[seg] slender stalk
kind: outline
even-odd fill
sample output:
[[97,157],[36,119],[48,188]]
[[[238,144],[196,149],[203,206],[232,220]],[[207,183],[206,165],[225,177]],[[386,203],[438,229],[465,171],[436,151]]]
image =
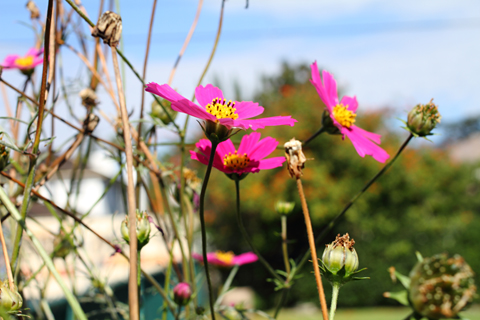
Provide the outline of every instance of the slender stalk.
[[177,320],[181,319],[179,318],[181,311],[182,306],[180,305],[178,305],[177,310],[177,314],[175,318]]
[[338,296],[340,288],[340,284],[336,283],[333,283],[332,286],[332,297],[330,311],[329,319],[332,320],[333,320],[335,315],[337,304]]
[[[321,232],[317,237],[315,241],[316,244],[319,244],[330,230],[334,227],[337,222],[347,211],[364,192],[381,176],[389,169],[398,158],[401,153],[412,139],[414,135],[410,134],[404,142],[399,149],[393,159],[389,162],[368,182],[364,186],[350,201],[338,215],[330,221],[330,222]],[[297,270],[300,270],[309,258],[311,253],[307,250],[298,264]]]
[[6,269],[9,285],[10,290],[15,291],[15,287],[14,282],[13,275],[10,263],[10,261],[6,244],[3,232],[3,227],[0,223],[0,239],[3,253],[5,262]]
[[203,0],[199,0],[195,17],[187,36],[182,47],[174,65],[172,69],[169,77],[168,84],[171,85],[174,76],[177,68],[184,53],[196,28],[197,23],[200,15],[203,3]]
[[141,284],[141,250],[138,250],[137,253],[138,268],[137,269],[137,283],[140,288]]
[[304,147],[306,145],[318,136],[324,132],[325,132],[325,130],[323,126],[319,129],[319,130],[310,137],[307,139],[302,143]]
[[207,257],[206,229],[205,226],[204,210],[205,196],[208,183],[212,168],[216,150],[219,143],[212,141],[211,151],[207,168],[203,182],[200,195],[200,205],[199,212],[201,225],[202,243],[202,252],[209,294],[209,301],[212,320],[215,320],[214,304],[212,287],[211,282],[209,271],[209,267]]
[[316,282],[319,295],[319,298],[322,311],[322,315],[324,320],[328,320],[327,308],[325,296],[318,264],[314,236],[308,208],[303,189],[303,186],[300,178],[297,176],[296,180],[303,211],[306,225],[311,254],[312,254],[312,260]]
[[0,202],[5,206],[12,216],[18,223],[23,229],[29,238],[31,239],[32,243],[43,260],[51,273],[56,279],[64,294],[66,299],[70,305],[75,316],[80,320],[87,320],[87,318],[75,296],[73,295],[64,282],[62,278],[56,269],[50,257],[34,234],[28,229],[26,225],[25,220],[18,211],[15,206],[10,200],[5,192],[3,188],[0,187]]
[[273,318],[276,319],[287,299],[289,291],[290,290],[286,288],[282,290],[281,297],[279,302],[275,310],[275,312]]
[[136,206],[135,193],[133,179],[133,153],[130,128],[121,78],[117,55],[117,51],[115,46],[111,46],[112,55],[112,59],[114,67],[115,75],[118,91],[118,95],[122,119],[127,167],[127,178],[128,210],[129,232],[129,236],[132,240],[129,245],[130,251],[130,259],[129,290],[129,300],[130,320],[139,320],[139,301],[138,294],[137,271],[138,267],[137,254],[137,242],[133,239],[137,239],[136,230]]
[[256,254],[259,260],[264,266],[271,275],[281,282],[285,281],[274,271],[274,270],[270,265],[260,253],[253,244],[244,225],[240,210],[240,193],[239,180],[235,178],[236,196],[237,221],[241,231],[242,235],[250,247],[252,251]]
[[223,287],[218,297],[216,303],[215,301],[215,306],[219,306],[223,297],[223,296],[229,289],[233,281],[233,280],[237,273],[239,269],[239,265],[235,265],[231,270],[229,275],[226,281],[225,282]]
[[281,217],[282,233],[281,231],[282,241],[282,249],[284,261],[285,266],[287,274],[290,274],[291,270],[288,254],[287,235],[287,219],[286,215],[282,215]]
[[[49,0],[48,4],[44,43],[44,52],[42,76],[42,80],[40,92],[37,125],[35,140],[32,149],[33,156],[30,157],[29,172],[25,185],[24,195],[21,208],[21,212],[23,219],[25,219],[28,206],[30,201],[31,191],[34,181],[36,163],[41,137],[42,127],[44,116],[45,104],[48,92],[50,82],[47,86],[47,76],[48,62],[53,63],[55,58],[55,52],[50,52],[50,41],[54,41],[54,37],[51,37],[50,28],[54,27],[52,23],[53,11],[53,0]],[[18,226],[16,232],[13,249],[11,265],[12,269],[17,261],[20,250],[22,236],[23,232],[21,226]],[[55,71],[50,70],[50,74]]]

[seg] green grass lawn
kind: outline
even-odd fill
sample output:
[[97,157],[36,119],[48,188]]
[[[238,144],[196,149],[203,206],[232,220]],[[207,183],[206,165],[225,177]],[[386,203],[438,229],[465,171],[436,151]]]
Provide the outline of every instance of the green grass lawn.
[[[392,308],[380,307],[378,308],[368,308],[346,309],[339,309],[335,317],[335,320],[404,320],[409,313],[409,309],[405,308]],[[323,319],[320,312],[315,313],[309,312],[301,313],[294,309],[284,309],[281,313],[277,320],[316,320]],[[471,307],[468,311],[462,313],[462,315],[470,320],[480,320],[480,306]],[[255,318],[256,320],[261,318]]]

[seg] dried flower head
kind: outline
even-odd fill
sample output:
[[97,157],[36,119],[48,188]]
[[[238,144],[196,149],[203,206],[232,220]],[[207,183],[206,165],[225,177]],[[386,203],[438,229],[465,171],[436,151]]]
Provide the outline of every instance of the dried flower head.
[[38,19],[40,16],[40,12],[35,2],[30,0],[30,1],[27,2],[26,7],[30,13],[30,18],[33,19]]
[[285,150],[285,154],[287,161],[287,166],[289,173],[292,178],[300,178],[303,174],[302,170],[307,159],[306,158],[302,151],[302,144],[299,140],[295,140],[295,138],[293,138],[284,144]]
[[90,133],[94,131],[94,130],[97,126],[99,122],[99,117],[92,113],[89,113],[87,117],[84,121],[83,126],[86,133]]
[[92,36],[102,38],[104,42],[110,46],[116,47],[119,43],[121,37],[122,29],[122,21],[121,16],[111,11],[107,11],[102,14],[92,32]]
[[93,107],[97,105],[98,103],[97,98],[98,100],[98,98],[95,91],[90,88],[85,88],[79,92],[79,95],[82,100],[82,105],[84,105],[86,107]]

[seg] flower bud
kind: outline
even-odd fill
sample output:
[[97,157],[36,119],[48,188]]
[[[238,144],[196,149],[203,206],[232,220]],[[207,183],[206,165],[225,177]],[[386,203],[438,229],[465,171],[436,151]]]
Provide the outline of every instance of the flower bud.
[[322,272],[331,283],[335,283],[341,285],[351,280],[359,280],[364,278],[353,277],[353,275],[363,270],[357,271],[359,264],[358,256],[353,246],[356,242],[352,239],[350,239],[348,233],[343,236],[337,235],[336,239],[332,243],[327,245],[322,257],[322,266],[320,267]]
[[430,102],[425,105],[418,104],[409,112],[407,122],[407,130],[411,132],[415,136],[424,137],[431,134],[431,132],[440,121],[442,116],[439,114],[437,106],[432,102],[433,98]]
[[[138,250],[142,248],[149,242],[151,229],[150,227],[149,216],[144,212],[140,213],[137,209],[136,216],[136,232],[137,236]],[[124,240],[128,243],[130,242],[129,229],[129,221],[128,216],[121,222],[121,233]]]
[[287,166],[289,173],[292,178],[300,178],[303,174],[302,170],[304,167],[304,163],[306,162],[306,158],[302,151],[302,144],[299,140],[295,140],[295,138],[293,138],[284,144],[285,150],[285,154],[287,161]]
[[12,291],[9,287],[8,281],[6,280],[1,283],[0,288],[0,306],[4,308],[5,311],[9,312],[19,310],[23,305],[23,300],[16,287]]
[[[2,171],[9,163],[9,149],[6,149],[8,148],[1,144],[0,145],[0,171]],[[1,141],[1,136],[0,139]]]
[[100,17],[97,23],[92,32],[92,36],[102,38],[104,42],[110,46],[116,47],[119,43],[121,37],[122,29],[122,21],[121,17],[117,14],[110,11],[105,11]]
[[192,292],[191,288],[189,284],[184,282],[181,282],[175,286],[173,290],[175,304],[176,302],[178,306],[183,306],[187,305],[190,300],[192,293]]
[[171,108],[171,102],[167,100],[163,99],[162,100],[161,102],[164,107],[164,108],[155,100],[152,102],[151,107],[151,116],[155,118],[157,118],[162,121],[163,124],[167,125],[173,121],[176,117],[178,113],[172,109]]
[[292,212],[295,205],[295,203],[293,202],[278,201],[275,205],[275,208],[276,212],[282,215],[287,215]]
[[54,252],[53,253],[54,257],[63,258],[64,258],[71,252],[73,248],[73,244],[70,235],[66,235],[64,231],[60,231],[54,238],[53,244],[54,248]]

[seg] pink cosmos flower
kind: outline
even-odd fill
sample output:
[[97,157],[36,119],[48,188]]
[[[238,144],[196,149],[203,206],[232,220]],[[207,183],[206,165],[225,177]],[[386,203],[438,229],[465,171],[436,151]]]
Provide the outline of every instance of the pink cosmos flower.
[[[249,252],[245,253],[235,256],[233,252],[229,251],[229,252],[216,251],[216,252],[207,253],[207,259],[209,264],[215,265],[223,267],[231,267],[235,265],[242,265],[252,263],[257,261],[258,257],[253,252]],[[195,260],[203,261],[203,257],[201,254],[193,253],[192,255]]]
[[148,84],[145,90],[161,97],[171,102],[172,109],[176,111],[185,113],[200,119],[206,120],[222,124],[229,129],[234,128],[239,128],[246,130],[250,128],[255,131],[266,126],[288,125],[293,126],[297,120],[291,118],[291,116],[278,116],[274,117],[248,120],[247,119],[263,114],[264,108],[258,105],[258,103],[244,101],[240,102],[230,100],[227,102],[224,98],[222,91],[218,88],[210,84],[204,87],[201,85],[195,89],[195,96],[199,104],[195,104],[179,94],[167,84],[161,85],[153,82]]
[[331,74],[324,70],[323,73],[323,84],[318,69],[316,62],[311,65],[312,78],[310,81],[316,89],[321,99],[326,106],[330,116],[334,124],[339,130],[343,137],[347,136],[351,141],[360,156],[370,155],[377,161],[384,163],[389,157],[387,152],[377,145],[381,143],[381,135],[369,132],[354,125],[358,103],[356,97],[352,97],[344,96],[339,103],[336,82]]
[[41,49],[31,48],[23,58],[18,55],[11,55],[7,56],[1,66],[6,69],[11,69],[30,70],[39,64],[43,63],[43,57],[41,57],[43,52],[43,48]]
[[[277,167],[281,167],[286,157],[276,157],[267,159],[263,159],[274,151],[279,143],[273,138],[267,137],[259,141],[261,133],[254,132],[249,135],[245,135],[242,139],[237,151],[234,145],[230,139],[220,143],[217,148],[212,166],[227,174],[235,173],[239,175],[250,173],[255,173],[265,169],[272,169]],[[197,160],[206,165],[208,165],[212,144],[208,139],[201,139],[196,145],[200,153],[191,150],[190,153],[192,159]]]

